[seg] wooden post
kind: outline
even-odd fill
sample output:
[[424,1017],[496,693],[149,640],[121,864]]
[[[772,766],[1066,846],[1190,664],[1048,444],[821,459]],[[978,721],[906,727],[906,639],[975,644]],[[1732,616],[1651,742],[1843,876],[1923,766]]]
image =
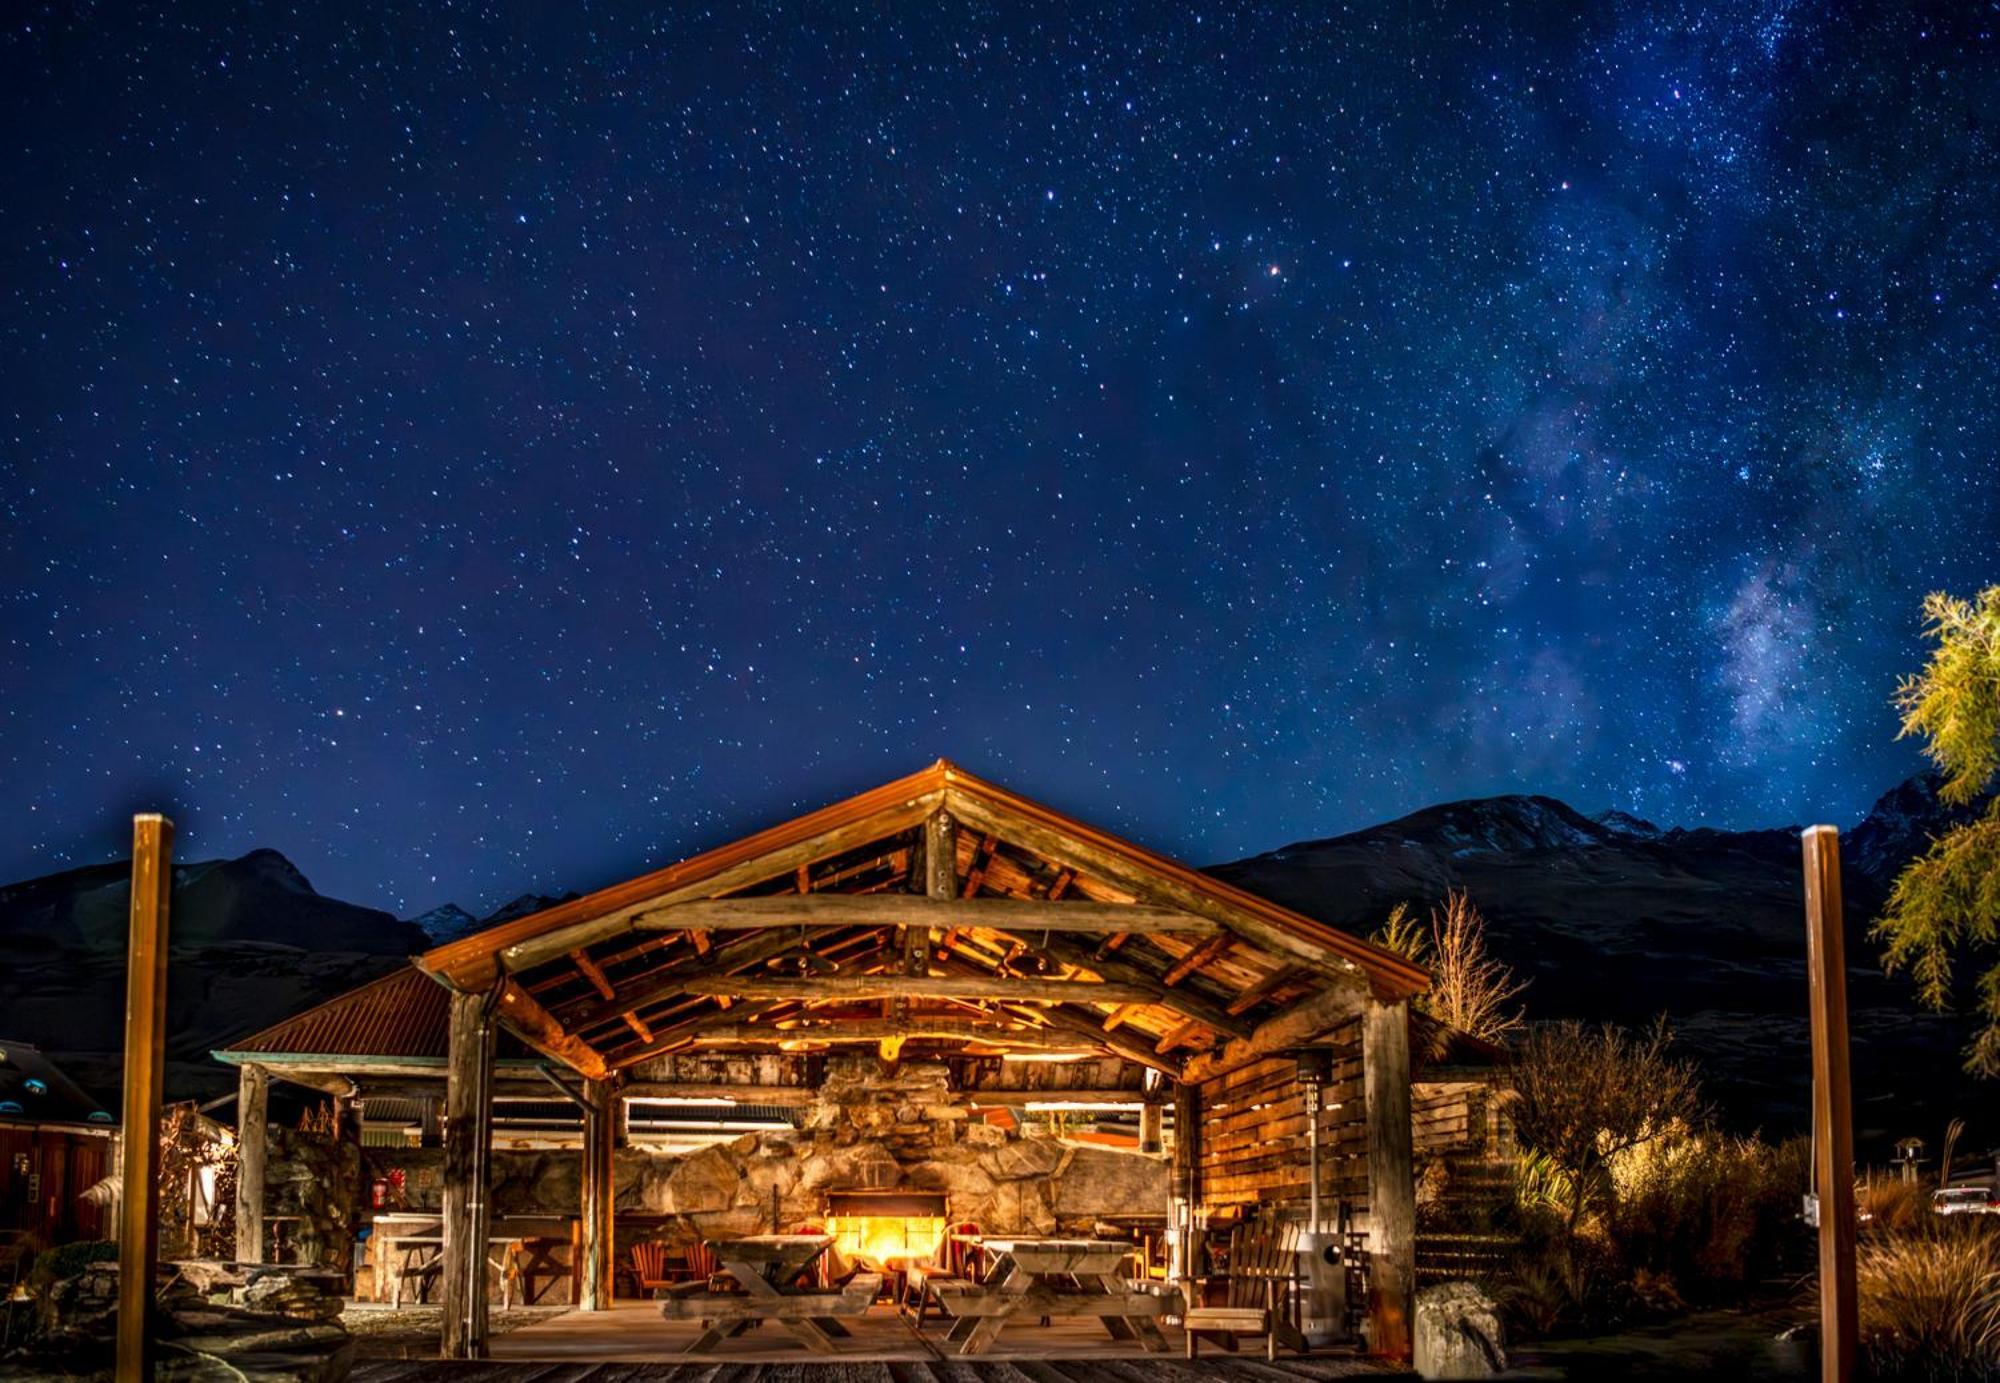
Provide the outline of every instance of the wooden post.
[[267,1161],[269,1072],[266,1067],[248,1062],[239,1068],[238,1129],[238,1161],[235,1191],[235,1256],[238,1262],[260,1264],[264,1261],[264,1238],[265,1174]]
[[959,890],[957,871],[956,822],[946,811],[938,810],[926,819],[924,848],[925,894],[936,901],[957,898]]
[[609,1081],[585,1081],[581,1224],[578,1305],[587,1312],[612,1310],[615,1285],[614,1264],[614,1150],[618,1100]]
[[1822,1376],[1824,1383],[1847,1383],[1853,1377],[1857,1345],[1856,1242],[1849,1049],[1845,987],[1844,924],[1838,832],[1832,825],[1815,825],[1802,833],[1814,1080],[1813,1131],[1819,1218],[1819,1281]]
[[1173,1202],[1170,1210],[1178,1231],[1178,1254],[1173,1269],[1182,1286],[1184,1299],[1190,1305],[1198,1305],[1192,1280],[1200,1271],[1200,1139],[1201,1095],[1199,1085],[1176,1081],[1173,1092],[1175,1119],[1175,1140],[1171,1170],[1170,1194]]
[[1139,1152],[1156,1156],[1162,1151],[1163,1109],[1159,1096],[1149,1094],[1141,1107],[1139,1115]]
[[167,946],[170,907],[173,824],[161,814],[142,814],[134,816],[121,1128],[121,1178],[116,1373],[117,1383],[135,1383],[152,1377],[151,1322],[158,1241],[159,1120],[162,1090]]
[[445,1359],[485,1358],[487,1343],[488,1191],[491,1138],[491,1084],[496,1025],[486,994],[453,992],[450,1001],[445,1118],[444,1180],[442,1212],[443,1245],[441,1354]]
[[1415,1205],[1407,999],[1385,1003],[1371,996],[1366,1002],[1362,1023],[1363,1071],[1367,1124],[1370,1292],[1369,1309],[1371,1353],[1405,1360],[1413,1354]]

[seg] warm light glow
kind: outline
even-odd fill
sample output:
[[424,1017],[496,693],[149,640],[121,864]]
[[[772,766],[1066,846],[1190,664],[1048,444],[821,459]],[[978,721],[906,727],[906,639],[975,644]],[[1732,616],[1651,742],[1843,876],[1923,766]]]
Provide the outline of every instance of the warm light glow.
[[1001,1059],[1005,1062],[1026,1063],[1070,1063],[1088,1059],[1090,1054],[1079,1052],[1055,1051],[1010,1051],[1003,1054]]
[[828,1216],[826,1230],[835,1239],[834,1252],[847,1262],[873,1270],[904,1267],[909,1264],[934,1260],[941,1246],[946,1224],[943,1216]]

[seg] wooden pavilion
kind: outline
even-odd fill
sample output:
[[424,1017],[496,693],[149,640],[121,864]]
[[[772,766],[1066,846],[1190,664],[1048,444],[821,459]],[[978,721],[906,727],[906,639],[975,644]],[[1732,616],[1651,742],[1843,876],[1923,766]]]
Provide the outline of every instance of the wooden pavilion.
[[[1167,1099],[1175,1127],[1172,1196],[1179,1207],[1263,1203],[1294,1217],[1323,1199],[1350,1207],[1367,1244],[1369,1343],[1378,1354],[1407,1355],[1415,1280],[1409,1000],[1427,986],[1425,971],[1397,955],[1248,893],[940,761],[917,773],[666,868],[441,946],[418,958],[435,1000],[406,994],[391,1005],[405,1015],[443,1001],[444,1053],[301,1058],[262,1042],[222,1056],[245,1069],[245,1158],[261,1158],[253,1124],[269,1074],[355,1093],[375,1077],[443,1076],[443,1351],[448,1358],[486,1353],[490,1155],[496,1090],[534,1077],[523,1056],[570,1089],[583,1114],[578,1305],[607,1310],[613,1291],[613,1158],[628,1098],[728,1096],[749,1102],[796,1106],[807,1092],[802,1077],[726,1090],[672,1079],[690,1057],[871,1051],[882,1061],[1054,1058],[1149,1072],[1140,1141],[1157,1145]],[[1298,1073],[1317,1068],[1328,1084],[1307,1091]],[[502,1040],[520,1055],[496,1065]]]

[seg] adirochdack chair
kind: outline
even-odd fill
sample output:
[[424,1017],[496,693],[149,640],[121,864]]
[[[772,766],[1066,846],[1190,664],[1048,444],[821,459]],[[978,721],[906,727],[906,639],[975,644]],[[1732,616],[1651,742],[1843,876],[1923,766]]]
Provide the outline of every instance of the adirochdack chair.
[[1225,1300],[1222,1306],[1203,1305],[1197,1284],[1190,1283],[1183,1322],[1187,1359],[1197,1358],[1199,1337],[1212,1336],[1233,1352],[1239,1336],[1263,1336],[1266,1360],[1275,1360],[1280,1343],[1303,1354],[1307,1345],[1298,1321],[1298,1225],[1262,1218],[1242,1220],[1230,1233],[1225,1279]]

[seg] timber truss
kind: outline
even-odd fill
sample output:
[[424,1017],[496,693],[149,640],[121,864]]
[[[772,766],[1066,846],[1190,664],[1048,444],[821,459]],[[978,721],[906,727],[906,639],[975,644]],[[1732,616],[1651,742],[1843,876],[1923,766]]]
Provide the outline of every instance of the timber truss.
[[1190,1082],[1314,1039],[1374,999],[1394,1003],[1424,988],[1425,972],[1402,958],[1058,813],[941,761],[919,773],[659,871],[426,952],[418,964],[458,993],[483,995],[507,1030],[589,1080],[620,1083],[665,1054],[874,1046],[887,1061],[919,1054],[1025,1059],[1112,1055]]

